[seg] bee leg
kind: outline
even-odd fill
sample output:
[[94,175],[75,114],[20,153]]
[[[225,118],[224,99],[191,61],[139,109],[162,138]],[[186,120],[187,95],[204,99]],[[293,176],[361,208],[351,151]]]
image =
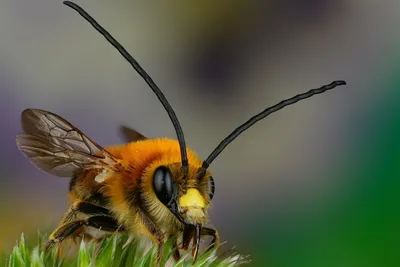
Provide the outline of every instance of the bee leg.
[[103,215],[112,217],[112,216],[109,210],[105,208],[98,206],[94,205],[90,203],[79,200],[77,200],[72,204],[64,218],[62,222],[63,224],[72,220],[74,216],[76,216],[78,212],[80,212],[89,215]]
[[74,233],[83,226],[85,225],[86,221],[84,220],[77,220],[79,221],[74,221],[63,225],[56,229],[50,236],[49,240],[44,247],[45,251],[49,250],[54,244],[58,244],[62,242],[63,240],[69,236]]
[[75,203],[81,202],[79,201],[75,201],[70,207],[67,212],[64,216],[61,222],[61,224],[65,224],[65,223],[70,221],[76,216],[77,212],[76,208],[75,207]]
[[[64,216],[60,223],[59,227],[61,227],[74,220],[76,220],[76,216],[79,214],[90,215],[102,215],[112,217],[112,216],[111,212],[107,209],[87,202],[82,201],[78,199],[71,205],[68,211]],[[78,245],[78,240],[77,242],[78,237],[82,237],[79,233],[76,235],[74,235],[73,240],[76,245]],[[121,229],[118,230],[122,230],[122,227]]]
[[87,202],[81,201],[77,202],[79,203],[74,203],[73,205],[76,211],[78,211],[84,213],[88,215],[102,215],[112,217],[112,216],[111,212],[107,209],[100,206],[95,205]]
[[113,217],[98,215],[96,216],[92,216],[84,220],[78,220],[67,223],[61,226],[54,231],[50,236],[50,238],[44,248],[45,251],[51,248],[54,244],[58,244],[84,226],[89,226],[97,228],[106,231],[110,231],[124,230]]
[[164,242],[160,242],[157,247],[157,254],[156,265],[157,267],[160,266],[162,260],[164,248]]
[[156,266],[160,266],[163,254],[164,240],[165,237],[163,232],[157,227],[150,217],[146,216],[148,215],[142,212],[141,215],[141,219],[143,224],[147,229],[151,235],[154,239],[154,241],[157,245],[156,262]]
[[124,227],[118,224],[117,220],[110,216],[96,215],[97,216],[92,216],[87,219],[87,225],[85,226],[91,226],[100,229],[104,231],[113,232],[118,230],[121,231],[125,231]]
[[212,228],[204,227],[201,230],[201,235],[210,236],[214,237],[213,238],[213,239],[210,246],[207,250],[208,251],[212,249],[217,245],[220,243],[220,238],[217,230]]
[[188,250],[190,243],[194,235],[195,229],[196,228],[192,225],[187,225],[184,230],[182,240],[182,247],[180,247],[184,250]]
[[179,260],[181,257],[179,249],[177,242],[177,240],[175,240],[173,246],[173,247],[175,250],[174,249],[173,257],[175,261],[179,261]]

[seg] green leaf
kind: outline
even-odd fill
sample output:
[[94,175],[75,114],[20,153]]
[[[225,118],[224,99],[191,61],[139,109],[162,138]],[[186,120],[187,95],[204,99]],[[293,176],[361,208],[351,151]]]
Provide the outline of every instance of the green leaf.
[[165,266],[165,265],[167,262],[171,257],[175,250],[175,248],[173,247],[176,240],[176,238],[170,238],[164,245],[163,256],[161,262],[161,266]]
[[88,267],[90,266],[91,258],[84,241],[82,239],[82,242],[81,242],[78,254],[78,267]]
[[31,255],[31,267],[45,267],[44,263],[43,254],[40,254],[39,251],[39,247],[35,247],[32,252]]
[[[115,249],[113,248],[114,242],[114,238],[110,241],[106,242],[102,242],[100,246],[99,253],[99,254],[96,260],[96,266],[101,267],[110,267],[115,266],[111,264],[113,256],[114,252],[115,254]],[[94,257],[96,256],[92,256],[92,258]]]
[[[79,247],[78,255],[74,257],[59,256],[57,247],[52,248],[47,252],[43,252],[42,239],[40,235],[35,244],[26,241],[23,233],[20,239],[15,246],[9,255],[0,256],[0,266],[15,267],[83,267],[114,267],[135,266],[146,267],[155,265],[156,257],[156,246],[153,246],[146,252],[139,240],[131,240],[128,235],[120,234],[115,234],[106,237],[100,242],[93,241],[86,243],[82,240]],[[230,251],[224,255],[218,255],[217,251],[220,246],[218,246],[207,252],[201,251],[198,260],[194,266],[201,267],[215,266],[218,267],[231,267],[240,265],[247,262],[245,258]],[[174,250],[175,239],[171,237],[164,245],[161,266],[164,266],[168,261],[172,261]],[[192,266],[193,261],[192,256],[184,254],[179,261],[173,264],[174,267]]]
[[175,263],[174,267],[181,267],[186,259],[187,257],[187,255],[183,256],[182,256],[180,260]]
[[138,266],[138,267],[151,266],[152,266],[151,264],[151,260],[153,253],[154,247],[152,247],[143,257],[141,260],[139,265]]

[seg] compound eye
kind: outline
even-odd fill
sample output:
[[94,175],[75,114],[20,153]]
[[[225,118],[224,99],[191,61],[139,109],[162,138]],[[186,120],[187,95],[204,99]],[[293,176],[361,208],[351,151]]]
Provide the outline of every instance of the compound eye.
[[208,181],[209,185],[209,194],[210,200],[213,198],[215,190],[215,185],[214,180],[212,176],[210,176]]
[[158,168],[157,168],[154,174],[153,179],[153,185],[154,191],[158,199],[165,205],[169,204],[175,193],[175,187],[172,181],[171,174],[169,168],[165,167],[166,166],[162,166]]

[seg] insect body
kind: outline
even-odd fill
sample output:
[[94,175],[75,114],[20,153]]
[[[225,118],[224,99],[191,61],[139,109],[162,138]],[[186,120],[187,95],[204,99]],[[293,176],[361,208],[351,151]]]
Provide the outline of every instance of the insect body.
[[[104,148],[93,141],[71,124],[59,116],[50,112],[36,109],[27,109],[22,114],[23,134],[17,136],[17,147],[41,170],[56,176],[71,178],[69,194],[73,203],[58,227],[51,235],[46,248],[61,242],[68,237],[82,234],[96,238],[99,232],[92,229],[101,229],[101,233],[118,231],[130,233],[137,236],[144,235],[158,245],[157,262],[161,259],[163,243],[171,236],[182,238],[182,245],[178,247],[187,250],[193,240],[192,254],[195,262],[198,254],[201,236],[213,236],[211,248],[220,241],[216,229],[203,226],[208,222],[208,213],[215,188],[212,176],[208,168],[212,161],[222,152],[224,148],[244,131],[263,118],[289,105],[344,84],[344,81],[336,81],[332,83],[282,101],[252,117],[226,137],[204,161],[186,146],[183,132],[175,113],[161,91],[150,77],[128,52],[103,28],[88,14],[76,4],[67,1],[63,2],[78,12],[100,32],[124,57],[143,78],[157,96],[169,115],[177,134],[177,140],[161,138],[151,139],[126,127],[123,131],[131,136],[131,142],[122,145]],[[175,251],[174,258],[179,259],[179,250]]]
[[156,243],[161,245],[167,238],[186,232],[185,246],[188,246],[192,237],[196,237],[196,243],[202,234],[210,234],[218,242],[218,235],[214,229],[200,227],[208,221],[207,211],[214,192],[214,182],[209,172],[198,179],[197,174],[203,163],[191,150],[187,149],[187,155],[190,163],[186,175],[182,175],[180,162],[180,149],[178,141],[169,139],[147,139],[142,134],[140,139],[126,144],[105,149],[98,145],[67,121],[55,114],[41,110],[27,109],[22,114],[22,122],[25,133],[17,136],[17,144],[21,151],[40,169],[51,174],[63,177],[71,177],[69,193],[73,203],[57,230],[51,235],[47,247],[62,241],[67,237],[82,232],[89,236],[93,233],[90,228],[99,228],[104,231],[128,231],[137,235],[146,235]]

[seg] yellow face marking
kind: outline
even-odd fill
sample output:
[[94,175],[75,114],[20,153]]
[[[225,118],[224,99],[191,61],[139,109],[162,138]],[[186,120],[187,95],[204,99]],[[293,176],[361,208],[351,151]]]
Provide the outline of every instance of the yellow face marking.
[[193,188],[189,188],[186,193],[186,194],[179,198],[179,205],[182,207],[191,207],[204,208],[205,206],[205,202],[203,197],[198,190]]

